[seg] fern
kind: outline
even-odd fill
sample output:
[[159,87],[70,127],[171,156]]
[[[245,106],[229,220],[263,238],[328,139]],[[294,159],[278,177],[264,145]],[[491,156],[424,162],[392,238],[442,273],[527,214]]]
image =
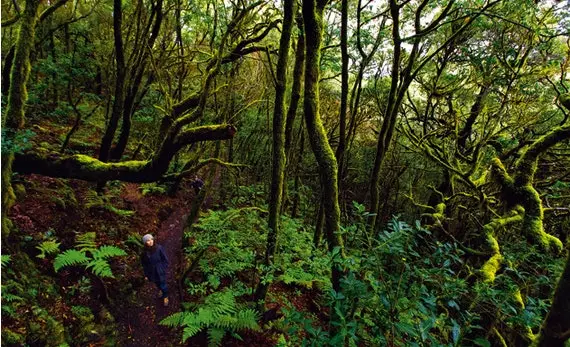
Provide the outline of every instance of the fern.
[[98,208],[105,209],[116,214],[120,216],[126,217],[131,216],[135,213],[134,211],[119,209],[112,205],[109,201],[109,197],[105,195],[99,195],[96,191],[89,190],[85,196],[85,207],[89,209],[92,208]]
[[93,252],[93,258],[96,259],[104,259],[117,256],[126,256],[127,254],[126,252],[115,246],[105,245],[100,247],[100,248]]
[[225,334],[225,330],[217,328],[210,328],[208,331],[208,335],[209,345],[212,346],[221,346],[221,343]]
[[114,277],[111,270],[109,263],[106,260],[102,259],[94,259],[88,263],[86,267],[87,269],[91,269],[91,270],[96,276],[103,277],[109,277],[113,278]]
[[259,326],[257,322],[259,318],[257,311],[250,309],[245,309],[236,313],[236,320],[235,325],[238,330],[243,330],[247,329],[254,330],[259,330]]
[[135,211],[120,209],[113,206],[109,204],[108,204],[104,206],[107,210],[116,214],[123,217],[129,217],[133,215],[134,215]]
[[80,235],[79,234],[76,238],[76,244],[75,248],[82,252],[88,252],[86,251],[92,252],[96,250],[97,249],[97,245],[95,241],[96,236],[96,232],[87,232],[87,233]]
[[4,268],[10,263],[11,257],[10,255],[1,255],[0,258],[1,263],[1,267]]
[[159,324],[164,325],[170,327],[177,327],[183,325],[184,320],[187,316],[192,314],[193,313],[185,312],[177,312],[163,319]]
[[89,262],[89,258],[82,252],[74,249],[70,249],[62,253],[57,256],[54,262],[54,268],[57,273],[61,268],[66,266],[81,265],[85,264]]
[[234,332],[233,331],[249,329],[256,330],[260,329],[257,321],[260,317],[254,309],[240,309],[240,305],[236,303],[234,293],[227,289],[222,292],[214,293],[210,295],[205,299],[203,304],[194,312],[179,312],[169,316],[162,320],[159,324],[171,327],[183,327],[183,331],[182,342],[195,335],[203,329],[208,329],[210,344],[217,346],[221,343],[226,331]]
[[21,297],[10,293],[5,293],[3,289],[1,300],[2,299],[3,304],[4,303],[9,303],[19,301],[25,300]]
[[189,338],[197,334],[201,329],[202,328],[198,325],[189,325],[184,328],[183,333],[182,342],[184,342]]
[[37,257],[41,259],[45,259],[46,255],[47,255],[59,252],[59,249],[60,243],[57,242],[52,240],[48,240],[50,241],[46,241],[42,242],[39,246],[36,246],[36,250],[37,249],[41,252]]
[[96,192],[97,191],[90,190],[86,193],[85,197],[85,201],[84,206],[89,209],[91,208],[104,206],[105,203],[103,197]]
[[[94,274],[99,277],[114,277],[110,265],[107,260],[109,258],[119,256],[125,256],[128,254],[121,249],[115,246],[105,245],[98,248],[95,242],[96,233],[92,232],[89,232],[82,235],[77,236],[76,245],[76,249],[68,250],[57,256],[54,262],[55,271],[58,272],[62,267],[76,265],[81,265],[88,269]],[[89,252],[91,257],[86,254]]]

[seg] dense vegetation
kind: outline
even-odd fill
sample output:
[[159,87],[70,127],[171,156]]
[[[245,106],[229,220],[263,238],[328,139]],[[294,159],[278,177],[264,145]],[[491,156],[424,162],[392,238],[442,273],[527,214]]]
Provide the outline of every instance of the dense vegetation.
[[[195,0],[88,0],[80,1],[2,0],[2,344],[9,346],[123,345],[366,346],[568,346],[570,335],[570,147],[570,5],[566,1],[494,0],[284,0],[279,2]],[[152,233],[170,251],[173,304],[168,309],[155,307],[138,261],[144,233]],[[196,174],[206,182],[202,190],[191,187]]]

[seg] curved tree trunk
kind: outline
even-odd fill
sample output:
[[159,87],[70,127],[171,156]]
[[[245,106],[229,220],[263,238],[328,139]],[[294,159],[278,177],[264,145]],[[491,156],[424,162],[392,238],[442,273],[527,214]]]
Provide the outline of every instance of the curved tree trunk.
[[[328,141],[319,113],[319,65],[323,26],[322,18],[326,1],[320,0],[304,0],[303,5],[303,14],[306,38],[305,84],[304,97],[304,106],[305,120],[312,150],[318,164],[324,202],[325,218],[325,229],[329,251],[332,252],[339,248],[340,253],[344,252],[342,241],[338,233],[340,228],[340,211],[338,199],[338,189],[337,162],[333,151]],[[333,262],[331,282],[334,290],[339,292],[342,272],[337,263]]]

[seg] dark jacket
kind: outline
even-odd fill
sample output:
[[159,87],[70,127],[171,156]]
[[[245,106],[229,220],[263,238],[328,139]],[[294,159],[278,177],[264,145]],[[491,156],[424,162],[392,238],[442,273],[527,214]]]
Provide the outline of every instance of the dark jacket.
[[157,283],[162,282],[166,282],[166,270],[169,264],[169,262],[165,252],[161,245],[156,245],[153,250],[146,249],[142,252],[141,259],[145,277],[146,277],[151,281]]

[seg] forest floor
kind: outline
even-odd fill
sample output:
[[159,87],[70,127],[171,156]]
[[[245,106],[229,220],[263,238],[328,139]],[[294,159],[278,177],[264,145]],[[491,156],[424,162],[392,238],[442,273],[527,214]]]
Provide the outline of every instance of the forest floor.
[[[147,187],[132,183],[109,184],[105,202],[95,206],[94,185],[83,181],[56,179],[34,175],[20,177],[18,185],[19,200],[10,213],[12,219],[28,240],[23,243],[22,249],[35,260],[38,252],[35,246],[41,241],[54,238],[62,243],[62,248],[68,249],[73,247],[78,232],[96,232],[98,245],[116,245],[127,251],[128,256],[111,262],[114,278],[106,279],[104,288],[97,284],[93,276],[80,267],[68,267],[57,273],[53,273],[60,289],[59,295],[46,299],[45,306],[52,316],[60,319],[77,341],[88,341],[89,345],[95,346],[112,344],[122,346],[181,346],[182,330],[165,327],[159,324],[162,319],[181,310],[181,301],[193,301],[188,297],[183,298],[176,279],[186,268],[182,245],[184,225],[194,199],[194,193],[191,188],[183,185],[175,196],[167,196],[164,192],[143,194]],[[137,241],[146,233],[154,234],[157,242],[164,247],[170,262],[168,281],[170,302],[168,307],[164,307],[157,287],[144,279],[140,262],[140,246],[127,242],[132,238]],[[96,318],[103,308],[109,309],[114,321],[113,338],[102,330],[90,337],[78,334],[82,325],[91,332],[72,312],[72,307],[90,307]],[[274,283],[269,290],[276,297],[285,298],[300,312],[320,312],[319,308],[314,307],[315,292],[279,283]],[[266,326],[261,319],[262,331],[240,331],[241,341],[227,334],[223,341],[223,346],[273,346],[281,332]],[[187,341],[186,345],[199,346],[208,346],[207,333],[203,331]],[[42,272],[51,273],[53,268],[53,256],[48,259],[36,260]],[[23,331],[26,320],[13,319],[9,326],[14,331]],[[277,312],[283,306],[281,302],[267,302],[267,308]],[[92,278],[91,284],[83,291],[77,289],[84,278]],[[201,210],[213,207],[214,201],[208,197]],[[123,216],[116,211],[129,212]],[[106,304],[102,300],[105,297],[109,300]]]

